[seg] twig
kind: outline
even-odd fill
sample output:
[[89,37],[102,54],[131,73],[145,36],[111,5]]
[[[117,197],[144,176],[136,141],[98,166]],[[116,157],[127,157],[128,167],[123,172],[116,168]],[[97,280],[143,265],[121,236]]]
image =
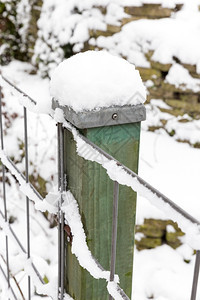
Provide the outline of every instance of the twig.
[[[21,295],[23,299],[24,300],[26,300],[20,287],[15,277],[11,272],[9,269],[9,271],[10,275],[13,279],[17,287],[18,288]],[[2,254],[0,254],[1,257],[4,263],[6,264],[6,262]]]

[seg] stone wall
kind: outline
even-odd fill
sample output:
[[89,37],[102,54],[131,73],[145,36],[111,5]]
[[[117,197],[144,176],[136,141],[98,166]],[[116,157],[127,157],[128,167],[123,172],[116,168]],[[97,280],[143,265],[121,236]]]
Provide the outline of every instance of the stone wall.
[[[148,88],[149,96],[148,94],[147,103],[152,99],[163,99],[172,109],[160,108],[161,111],[169,113],[177,117],[186,114],[195,119],[200,119],[200,92],[194,93],[194,91],[187,89],[183,86],[178,88],[174,85],[167,83],[166,78],[172,65],[170,64],[161,64],[160,62],[152,60],[153,50],[145,54],[145,56],[150,64],[150,68],[137,67],[144,82],[150,81],[153,83]],[[178,226],[178,225],[171,220],[145,219],[144,224],[136,226],[136,238],[135,243],[138,250],[151,249],[166,244],[175,249],[181,245],[181,238],[184,234]],[[159,4],[145,4],[141,7],[125,7],[124,10],[130,17],[122,19],[120,26],[107,25],[107,31],[102,31],[98,30],[90,32],[90,36],[95,39],[101,36],[111,36],[121,31],[122,27],[127,23],[142,19],[158,19],[170,17],[174,13],[182,9],[183,4],[178,4],[174,9],[163,7]],[[173,57],[174,61],[188,70],[190,75],[194,78],[200,78],[200,74],[197,73],[195,65],[183,64],[178,58]],[[151,127],[150,130],[153,131],[165,126],[165,120],[161,120],[162,125],[158,127]],[[96,48],[86,43],[84,50],[93,50]],[[100,10],[106,15],[106,8],[100,8]],[[188,122],[187,119],[182,118],[180,122]],[[195,144],[196,148],[200,146],[199,144]],[[174,134],[172,131],[170,135]]]
[[[148,86],[149,95],[148,96],[147,103],[152,99],[162,99],[173,109],[160,108],[161,111],[169,113],[175,116],[182,116],[186,113],[194,119],[200,119],[200,92],[195,93],[191,90],[183,88],[184,86],[178,88],[175,86],[166,82],[166,78],[171,67],[171,64],[165,64],[152,60],[153,51],[144,54],[151,65],[149,68],[145,68],[137,67],[144,82],[151,81],[151,85]],[[34,47],[37,37],[38,28],[37,23],[40,17],[41,8],[43,3],[43,0],[36,0],[31,2],[30,13],[30,17],[25,44],[21,48],[22,40],[18,32],[20,25],[16,21],[16,3],[20,1],[11,1],[12,5],[11,9],[8,13],[5,3],[0,2],[0,26],[1,36],[0,47],[4,44],[8,46],[1,58],[1,63],[5,64],[14,58],[22,60],[30,61],[34,52]],[[180,238],[183,234],[176,224],[170,220],[166,221],[151,219],[146,219],[142,225],[136,227],[136,237],[141,237],[136,239],[136,245],[139,250],[154,248],[163,244],[167,244],[176,249],[181,243]],[[96,39],[101,36],[108,37],[120,32],[123,26],[129,23],[142,19],[158,19],[171,17],[173,13],[181,10],[183,4],[179,4],[172,8],[162,7],[162,4],[145,4],[140,7],[128,6],[124,8],[124,12],[129,15],[121,20],[118,26],[107,24],[106,31],[98,30],[89,30],[89,37]],[[173,57],[174,61],[188,70],[190,74],[193,78],[200,78],[200,74],[197,73],[195,65],[184,64],[177,57]],[[73,54],[73,45],[69,44],[62,45],[65,59]],[[85,41],[83,51],[92,50],[97,47],[90,45],[88,41]],[[106,15],[107,11],[107,7],[98,6],[97,8],[102,14]],[[159,127],[165,127],[165,120],[161,120],[163,125]],[[151,127],[150,130],[156,130],[158,127]],[[183,122],[188,122],[188,119],[182,119]],[[173,230],[169,231],[169,224]],[[173,135],[173,131],[169,134]]]
[[[146,56],[151,65],[151,68],[137,68],[140,72],[141,76],[144,81],[149,80],[153,82],[152,86],[147,89],[149,90],[148,101],[152,99],[163,99],[167,104],[174,109],[161,109],[161,111],[170,113],[175,116],[183,116],[186,112],[190,116],[195,119],[200,119],[200,92],[193,93],[195,92],[189,89],[185,89],[184,86],[178,88],[174,85],[165,82],[165,79],[168,73],[171,66],[169,63],[165,65],[151,60],[152,53],[147,53]],[[194,78],[200,78],[200,74],[196,73],[196,66],[182,63],[174,56],[174,60],[176,61],[185,68],[189,71],[190,75]]]
[[[161,111],[169,113],[175,116],[182,116],[186,113],[193,118],[199,120],[200,118],[200,92],[194,93],[194,90],[186,89],[184,85],[178,88],[174,85],[165,82],[165,80],[172,65],[170,64],[162,64],[159,62],[152,60],[153,51],[149,51],[145,56],[150,64],[150,68],[137,67],[144,82],[149,80],[153,83],[148,88],[149,93],[147,101],[148,103],[152,99],[162,99],[173,109],[165,109],[161,108]],[[90,36],[96,39],[100,36],[111,36],[121,31],[122,28],[125,24],[142,19],[158,19],[171,17],[173,13],[177,12],[183,8],[183,4],[178,4],[173,8],[162,7],[161,4],[145,4],[140,7],[128,6],[130,7],[124,7],[124,11],[130,16],[121,20],[121,25],[117,26],[107,24],[107,31],[101,31],[98,30],[90,32]],[[200,74],[198,74],[195,65],[186,64],[180,61],[177,57],[173,57],[174,62],[179,64],[189,71],[189,74],[194,78],[200,79]],[[86,43],[84,50],[92,49],[91,50],[96,48]],[[99,9],[106,14],[106,8],[99,7]],[[152,128],[150,129],[155,131],[158,127]]]
[[[28,23],[28,27],[26,30],[26,35],[23,39],[19,33],[23,26],[18,15],[18,7],[22,1],[18,0],[6,1],[0,2],[0,30],[1,34],[0,45],[6,49],[1,49],[1,64],[5,64],[14,58],[25,61],[31,61],[34,52],[34,48],[38,33],[38,28],[37,23],[40,17],[41,9],[43,4],[43,0],[27,1],[29,18]],[[175,116],[182,116],[186,113],[194,119],[200,119],[200,92],[195,93],[191,90],[187,89],[183,86],[177,87],[166,82],[166,78],[171,67],[171,64],[162,64],[152,59],[153,51],[144,54],[147,60],[150,64],[150,68],[137,68],[140,72],[143,81],[152,81],[148,88],[149,94],[147,99],[148,103],[152,99],[162,99],[173,109],[166,109],[160,108],[162,112],[167,112]],[[107,24],[106,30],[89,30],[89,37],[96,39],[101,36],[107,37],[112,36],[121,31],[122,27],[128,23],[143,19],[153,19],[170,18],[175,13],[181,10],[184,5],[178,4],[173,8],[164,7],[160,4],[144,4],[140,7],[136,6],[124,6],[124,12],[128,15],[121,19],[118,26]],[[190,75],[194,78],[200,79],[200,74],[197,73],[196,66],[183,63],[177,57],[173,57],[174,62],[179,64],[188,70]],[[73,50],[74,44],[67,43],[66,45],[61,45],[65,59],[74,54]],[[83,51],[96,49],[98,47],[90,45],[89,40],[84,42]],[[107,7],[99,6],[95,6],[103,15],[107,15]],[[38,56],[35,60],[35,67],[38,68],[42,58]],[[150,130],[155,130],[159,127],[151,127]],[[165,120],[160,127],[165,126]],[[53,62],[51,57],[49,63]],[[47,60],[44,64],[48,64]]]
[[181,245],[181,239],[180,239],[184,234],[180,229],[177,224],[170,220],[145,219],[144,224],[136,226],[136,241],[135,239],[136,246],[138,250],[150,249],[155,248],[164,244],[166,244],[175,249]]

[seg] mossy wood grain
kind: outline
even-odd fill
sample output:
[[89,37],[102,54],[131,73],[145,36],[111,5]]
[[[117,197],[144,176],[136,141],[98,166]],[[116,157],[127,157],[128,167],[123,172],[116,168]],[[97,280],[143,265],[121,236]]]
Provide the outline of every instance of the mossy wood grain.
[[[110,270],[111,237],[112,219],[113,187],[113,182],[108,176],[104,168],[97,163],[88,161],[77,155],[76,150],[76,146],[71,133],[65,130],[65,171],[67,175],[67,184],[68,188],[73,194],[79,205],[79,209],[87,239],[88,246],[92,254],[106,270]],[[131,188],[120,185],[119,190],[118,237],[117,235],[117,242],[116,271],[120,278],[120,285],[130,298],[131,296],[134,237],[135,216],[136,206],[136,195]],[[137,172],[138,168],[138,160],[140,129],[140,122],[134,124],[130,124],[87,129],[81,131],[85,136],[132,170]],[[102,279],[96,280],[85,270],[81,268],[75,256],[71,254],[71,246],[68,242],[66,260],[66,291],[76,300],[104,300],[108,299],[108,293],[106,287],[106,282]],[[88,150],[83,148],[83,152]]]

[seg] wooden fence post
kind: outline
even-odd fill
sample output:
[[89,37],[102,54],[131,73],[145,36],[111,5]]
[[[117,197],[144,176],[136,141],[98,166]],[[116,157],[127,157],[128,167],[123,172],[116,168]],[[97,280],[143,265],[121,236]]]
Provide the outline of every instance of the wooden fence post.
[[[112,220],[113,190],[113,182],[107,175],[105,170],[99,164],[84,159],[77,154],[76,149],[76,145],[71,132],[65,129],[64,138],[64,168],[67,178],[67,187],[72,193],[78,202],[79,209],[87,239],[88,246],[92,254],[106,270],[110,270],[111,242]],[[65,117],[77,127],[83,135],[93,142],[133,171],[138,172],[139,141],[140,139],[140,122],[145,119],[145,109],[142,104],[135,106],[113,107],[85,113],[76,113],[67,107],[60,107],[58,101],[53,101],[53,108],[59,107],[64,111]],[[134,242],[134,233],[136,206],[136,195],[131,188],[124,186],[119,186],[119,206],[118,213],[116,265],[115,273],[119,275],[120,279],[120,286],[130,298],[131,296],[133,258]],[[75,256],[71,254],[71,245],[69,241],[67,245],[66,264],[66,277],[65,284],[66,292],[70,294],[75,300],[82,300],[86,299],[97,300],[102,300],[110,298],[106,288],[106,282],[102,279],[96,280],[85,270],[79,264]],[[83,152],[88,149],[82,149]]]

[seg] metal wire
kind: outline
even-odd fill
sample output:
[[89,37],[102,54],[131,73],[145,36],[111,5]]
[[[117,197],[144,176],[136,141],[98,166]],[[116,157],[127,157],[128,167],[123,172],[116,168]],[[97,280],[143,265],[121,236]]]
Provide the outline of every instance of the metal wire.
[[[122,298],[122,299],[127,300],[131,300],[129,298],[125,293],[120,287],[117,283],[117,290],[120,294]],[[93,259],[97,265],[102,271],[106,271],[103,267],[97,260],[95,257],[93,257],[92,253],[91,255]]]
[[[6,222],[7,222],[7,210],[6,193],[6,188],[5,181],[6,183],[5,172],[5,167],[2,163],[2,172],[3,188],[3,192],[4,210],[4,214]],[[0,88],[0,123],[1,141],[1,150],[4,150],[3,130],[2,112],[2,98],[1,85]],[[6,256],[7,274],[7,278],[8,288],[10,288],[10,282],[9,265],[9,254],[8,243],[8,239],[7,234],[5,238],[6,250]]]
[[[135,173],[128,168],[126,167],[106,152],[104,151],[99,147],[84,136],[79,133],[79,137],[105,157],[109,159],[109,160],[113,160],[120,166],[130,175],[134,178],[137,178],[139,182],[140,183],[145,187],[149,189],[150,191],[154,193],[162,200],[167,203],[176,211],[193,223],[200,225],[200,222],[186,212],[167,197],[161,193],[156,189],[149,184]],[[2,77],[5,81],[19,92],[26,96],[32,103],[36,105],[37,102],[10,82],[10,81],[3,76]],[[72,129],[66,127],[67,130],[72,131]]]
[[[65,264],[64,257],[65,259],[64,238],[64,218],[63,214],[61,210],[62,201],[62,193],[64,190],[65,186],[64,182],[63,157],[64,150],[63,145],[63,131],[62,124],[58,124],[58,162],[59,184],[59,188],[61,192],[61,197],[58,214],[59,219],[58,234],[58,245],[59,249],[58,254],[58,274],[59,272],[58,285],[59,289],[58,294],[61,300],[63,299],[64,289],[64,272]],[[126,167],[106,152],[100,148],[81,134],[79,134],[79,137],[105,157],[110,160],[112,160],[132,177],[137,179],[139,183],[153,193],[158,197],[164,202],[170,205],[170,207],[192,223],[195,224],[200,225],[200,222],[193,217],[172,201],[153,187],[131,170]],[[200,251],[197,251],[196,258],[192,291],[191,300],[195,300],[196,298],[197,285],[199,273],[200,257]],[[110,280],[114,280],[114,274],[116,254],[116,243],[115,239],[117,235],[116,231],[117,225],[115,224],[113,227],[112,242],[111,267],[111,271]],[[3,79],[20,93],[27,97],[34,105],[37,102],[23,92],[9,81],[9,80],[2,76]],[[116,223],[116,213],[117,205],[115,202],[118,201],[117,183],[115,187],[114,197],[115,208],[113,208],[113,219]],[[127,295],[118,286],[118,289],[123,299],[129,299]],[[73,129],[66,128],[70,131]]]
[[5,77],[2,75],[1,76],[5,82],[6,82],[11,86],[17,91],[25,97],[27,97],[32,103],[32,104],[36,105],[37,103],[36,101],[29,96],[19,88],[16,86]]
[[65,261],[65,245],[64,224],[64,215],[61,209],[62,203],[63,203],[63,199],[62,194],[65,189],[64,174],[64,129],[61,123],[57,123],[58,129],[58,182],[59,190],[61,193],[60,201],[58,211],[58,216],[59,220],[58,225],[58,299],[63,300],[64,293]]
[[[170,205],[171,208],[180,214],[186,219],[192,223],[195,224],[200,225],[200,221],[199,221],[189,214],[184,210],[167,197],[148,183],[138,175],[134,172],[125,166],[109,154],[95,144],[87,138],[81,134],[79,133],[78,132],[78,136],[84,141],[91,146],[106,158],[110,161],[113,161],[120,167],[129,175],[133,178],[137,179],[140,184],[144,187],[146,188],[154,194],[164,202]],[[72,128],[65,127],[65,128],[71,132],[72,132]]]
[[193,283],[192,287],[191,300],[196,300],[197,289],[198,281],[199,274],[200,262],[200,251],[199,249],[196,253],[195,267],[194,270]]
[[[17,167],[9,157],[5,155],[6,159],[9,163],[15,170],[21,178],[25,181],[26,181],[26,178],[23,173],[21,173],[19,169]],[[38,199],[43,200],[43,198],[40,194],[29,181],[28,184],[28,185],[32,190],[37,197]],[[16,176],[11,173],[11,175],[15,177]]]
[[[58,209],[58,300],[60,296],[61,282],[61,231],[60,214],[60,204],[59,202]],[[59,124],[57,124],[57,128],[58,146],[58,189],[60,189],[61,179],[60,161],[60,133]]]
[[[0,270],[2,273],[6,281],[7,281],[7,277],[1,265],[0,266]],[[11,292],[15,300],[19,300],[18,299],[11,286],[10,288]]]
[[[14,231],[9,223],[7,221],[7,225],[11,234],[15,241],[18,245],[24,254],[28,254],[27,253],[25,249]],[[42,284],[46,284],[45,283],[42,278],[42,277],[37,269],[34,264],[34,263],[31,262],[31,264],[37,276]],[[4,215],[3,214],[1,210],[0,209],[0,214],[4,220],[5,221]]]
[[[114,279],[115,270],[116,256],[117,235],[118,214],[118,208],[119,190],[119,183],[115,181],[114,183],[113,200],[113,211],[112,228],[112,232],[111,251],[111,258],[110,277],[110,281],[113,281]],[[113,300],[113,298],[110,294],[109,299],[109,300]]]
[[[30,255],[30,234],[27,233],[27,252],[26,252],[19,239],[8,222],[7,217],[7,210],[5,182],[5,168],[4,164],[2,164],[3,180],[3,188],[4,210],[4,215],[1,210],[0,213],[2,217],[7,224],[9,228],[10,232],[17,243],[21,249],[27,256],[29,259]],[[22,178],[24,181],[25,179],[28,184],[28,153],[27,132],[27,117],[26,108],[24,108],[24,120],[25,142],[25,149],[26,171],[26,177],[19,171],[15,164],[11,161],[9,157],[7,157],[7,158],[9,162],[15,169]],[[0,89],[0,121],[1,143],[1,150],[4,150],[3,135],[2,109],[2,103],[1,86]],[[4,277],[5,277],[8,283],[8,287],[12,292],[12,287],[10,285],[9,265],[8,252],[8,238],[6,235],[6,254],[7,274],[7,278],[4,272]],[[33,263],[31,263],[33,269],[41,282],[41,283],[45,284],[39,272]],[[33,191],[39,199],[43,200],[42,196],[41,196],[35,188],[29,183],[29,185],[32,189]],[[27,221],[29,225],[29,199],[26,196],[27,214]],[[16,89],[20,92],[22,91],[13,85],[6,79],[4,77],[2,78],[6,81]],[[28,97],[35,105],[37,103],[27,95],[26,94],[22,92],[24,96]],[[29,277],[28,281],[29,289],[28,287],[29,293],[29,298],[27,299],[30,299],[30,277]],[[29,226],[28,224],[27,227],[27,232],[30,232]],[[15,299],[17,299],[16,296]]]
[[[28,141],[27,122],[27,110],[24,106],[24,136],[25,154],[25,171],[26,183],[30,182],[29,181],[29,177],[28,162]],[[29,260],[30,256],[30,214],[29,203],[29,199],[26,195],[26,215],[27,233],[27,257]],[[28,300],[32,299],[31,298],[31,279],[29,275],[28,277]]]
[[[141,184],[148,189],[157,196],[164,202],[169,204],[173,209],[179,213],[188,220],[193,223],[196,224],[200,225],[200,222],[185,211],[180,207],[177,205],[167,197],[161,193],[156,189],[149,184],[135,173],[133,171],[126,167],[110,155],[88,139],[86,137],[79,133],[79,137],[83,140],[88,144],[90,145],[101,154],[108,159],[114,161],[120,166],[130,175],[134,178],[137,178],[140,184]],[[37,102],[10,82],[10,81],[3,76],[2,77],[5,81],[19,92],[26,96],[33,104],[36,104]],[[72,132],[71,128],[66,127],[66,129]]]

